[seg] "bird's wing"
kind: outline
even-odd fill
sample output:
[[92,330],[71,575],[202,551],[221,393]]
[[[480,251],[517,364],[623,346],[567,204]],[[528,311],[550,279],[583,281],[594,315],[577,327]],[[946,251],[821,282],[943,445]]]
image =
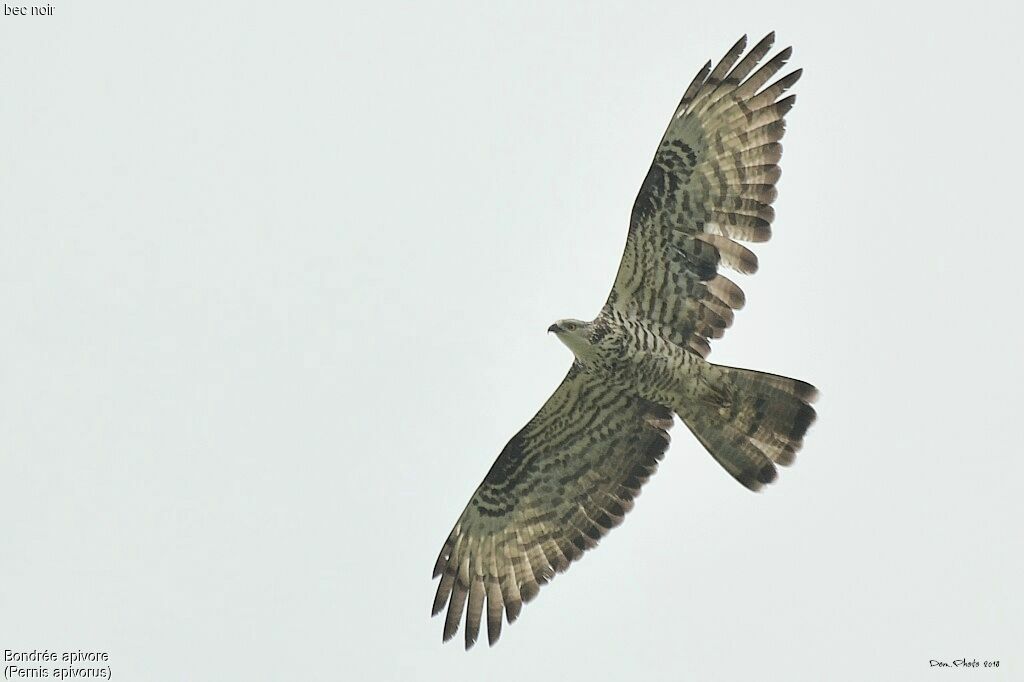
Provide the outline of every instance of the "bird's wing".
[[785,115],[794,104],[795,95],[779,99],[800,77],[799,69],[769,84],[792,54],[788,47],[760,66],[772,45],[775,34],[769,34],[741,58],[747,37],[737,42],[712,71],[709,61],[687,89],[667,129],[634,204],[625,251],[607,306],[646,321],[678,344],[706,357],[710,349],[708,339],[721,337],[745,299],[739,287],[718,272],[721,265],[742,273],[753,273],[757,267],[756,255],[737,242],[760,242],[769,239],[779,166]]
[[668,446],[672,414],[668,409],[612,389],[575,365],[535,417],[506,445],[450,533],[435,564],[434,577],[441,577],[433,606],[435,616],[448,604],[444,641],[455,635],[464,611],[466,649],[476,641],[485,604],[489,639],[492,645],[499,637],[503,613],[510,623],[518,616],[523,602],[531,601],[542,585],[564,569],[624,517],[643,484],[654,471]]

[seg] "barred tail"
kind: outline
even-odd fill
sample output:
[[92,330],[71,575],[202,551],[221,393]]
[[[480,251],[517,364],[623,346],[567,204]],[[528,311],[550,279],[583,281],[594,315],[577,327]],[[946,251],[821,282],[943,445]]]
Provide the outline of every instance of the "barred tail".
[[757,490],[764,484],[772,482],[777,476],[776,465],[786,466],[792,463],[803,442],[803,437],[817,415],[810,404],[817,398],[817,389],[805,382],[772,374],[705,363],[699,375],[699,386],[678,411],[681,418],[714,458],[734,477],[748,489]]

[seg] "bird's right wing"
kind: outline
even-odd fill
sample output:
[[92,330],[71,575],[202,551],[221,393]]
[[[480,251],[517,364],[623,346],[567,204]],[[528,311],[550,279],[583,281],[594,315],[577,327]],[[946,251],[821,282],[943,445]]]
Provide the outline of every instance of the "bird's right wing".
[[499,637],[503,613],[511,623],[519,614],[522,603],[533,598],[543,584],[565,569],[612,527],[618,524],[667,449],[672,416],[668,409],[612,389],[574,364],[562,383],[537,414],[504,448],[450,533],[435,564],[434,577],[441,577],[433,607],[434,615],[449,606],[443,634],[446,641],[455,634],[465,609],[465,642],[468,649],[477,639],[485,600],[490,644]]
[[775,34],[769,34],[740,59],[746,45],[745,37],[734,45],[713,70],[709,61],[687,89],[667,129],[634,204],[625,251],[607,306],[639,319],[679,345],[705,357],[710,350],[709,339],[720,337],[745,299],[739,287],[719,273],[720,266],[748,274],[757,270],[757,256],[737,242],[759,242],[769,239],[779,166],[785,115],[794,103],[795,95],[779,99],[801,76],[798,70],[770,83],[789,58],[792,49],[786,48],[757,68],[772,46]]

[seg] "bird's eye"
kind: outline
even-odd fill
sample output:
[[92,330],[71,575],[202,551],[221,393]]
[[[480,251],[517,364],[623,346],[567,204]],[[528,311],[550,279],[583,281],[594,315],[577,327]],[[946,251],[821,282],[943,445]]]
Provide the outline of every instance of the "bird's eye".
[[573,323],[566,323],[565,327],[567,331],[573,331],[576,329],[576,325]]

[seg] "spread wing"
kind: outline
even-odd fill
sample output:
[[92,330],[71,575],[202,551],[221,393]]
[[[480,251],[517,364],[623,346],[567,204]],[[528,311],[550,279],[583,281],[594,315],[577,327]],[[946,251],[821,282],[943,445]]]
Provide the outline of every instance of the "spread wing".
[[435,616],[448,605],[443,637],[446,641],[456,633],[465,610],[465,641],[467,650],[476,641],[485,604],[489,642],[493,645],[500,633],[503,613],[510,624],[544,583],[563,570],[621,520],[668,447],[671,411],[638,398],[614,391],[575,365],[535,417],[509,441],[453,528],[435,564],[434,577],[441,577],[433,606]]
[[678,344],[706,357],[710,350],[709,339],[721,337],[744,302],[742,290],[719,272],[720,265],[749,274],[757,269],[757,257],[739,242],[760,242],[769,239],[781,152],[784,118],[795,102],[795,95],[779,99],[800,77],[800,69],[768,84],[790,58],[792,48],[786,48],[759,67],[774,42],[774,34],[769,34],[740,59],[746,45],[746,36],[735,44],[712,71],[709,61],[687,89],[669,125],[634,204],[626,248],[607,306],[646,321]]

